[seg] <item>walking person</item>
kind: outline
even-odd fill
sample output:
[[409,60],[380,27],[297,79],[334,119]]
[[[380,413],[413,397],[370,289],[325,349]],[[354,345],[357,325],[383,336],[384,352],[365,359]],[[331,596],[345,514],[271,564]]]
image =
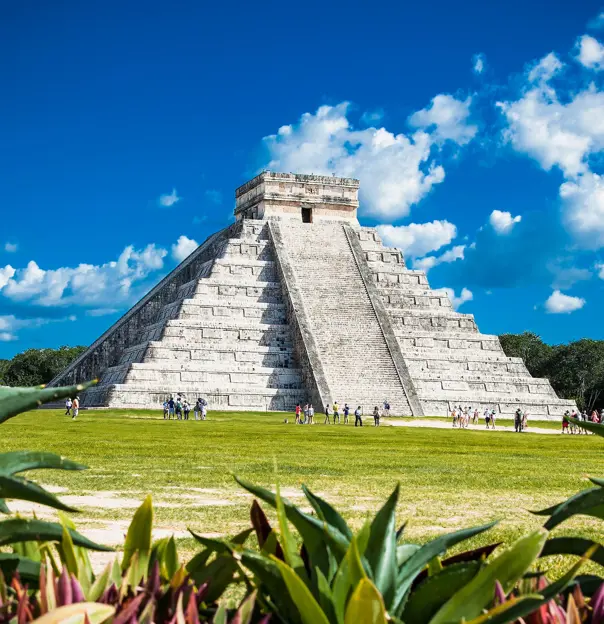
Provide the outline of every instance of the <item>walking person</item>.
[[355,416],[355,428],[357,425],[362,427],[363,426],[362,419],[362,410],[360,404],[354,412]]
[[189,402],[185,400],[183,404],[184,420],[189,420],[190,408]]
[[486,428],[489,429],[491,414],[490,410],[486,409],[484,415],[486,424]]
[[72,403],[72,402],[71,398],[68,397],[65,403],[66,410],[65,415],[71,415]]
[[525,410],[523,414],[522,421],[522,429],[523,431],[526,430],[528,421],[528,411]]
[[478,424],[479,420],[479,411],[477,407],[474,411],[473,416],[473,424],[476,425]]
[[333,405],[333,423],[336,424],[336,420],[337,418],[337,423],[340,424],[339,407],[339,406],[336,400]]
[[309,420],[309,405],[307,402],[304,407],[304,424],[308,424]]
[[75,420],[79,412],[80,403],[79,396],[77,396],[73,399],[72,404],[72,420]]
[[496,413],[495,409],[492,409],[491,412],[491,421],[492,429],[495,429]]
[[347,403],[346,403],[344,407],[344,412],[343,410],[344,416],[344,423],[345,425],[348,424],[348,418],[350,410],[350,409]]
[[295,424],[301,424],[301,407],[299,403],[296,405],[295,412]]
[[567,419],[570,415],[569,411],[567,410],[564,414],[562,418],[562,434],[567,433],[568,435],[569,431],[569,423]]
[[200,398],[198,398],[195,404],[193,409],[194,413],[194,417],[195,421],[198,421],[200,417],[201,407],[200,402]]
[[516,409],[514,422],[515,426],[515,432],[521,432],[522,428],[522,410],[519,408]]
[[375,406],[373,412],[374,422],[374,426],[376,426],[376,427],[380,425],[380,411],[378,407],[379,406]]
[[163,417],[165,421],[168,417],[169,411],[168,401],[166,400],[164,400],[163,405]]
[[457,426],[457,422],[458,416],[457,409],[454,407],[451,413],[452,423],[453,428],[456,428]]
[[201,420],[204,421],[206,420],[208,408],[208,403],[206,399],[201,397],[200,401],[201,407]]
[[390,416],[390,405],[388,401],[389,400],[384,400],[383,405],[383,415],[386,417]]
[[173,397],[171,396],[168,402],[169,414],[168,419],[171,419],[175,414],[175,402]]
[[309,404],[308,412],[309,424],[314,424],[314,415],[315,411],[312,404]]
[[325,417],[324,424],[330,424],[330,416],[332,413],[332,411],[329,405],[328,403],[325,409]]
[[176,401],[175,408],[176,417],[178,420],[182,420],[182,405],[180,396],[178,396]]

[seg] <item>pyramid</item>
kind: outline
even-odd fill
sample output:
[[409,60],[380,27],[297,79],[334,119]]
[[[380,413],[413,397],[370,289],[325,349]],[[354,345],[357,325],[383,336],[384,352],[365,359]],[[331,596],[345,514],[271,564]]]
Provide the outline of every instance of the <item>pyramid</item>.
[[236,190],[235,223],[211,236],[89,347],[84,353],[50,383],[55,386],[99,377],[99,385],[87,391],[81,403],[86,407],[158,408],[168,396],[180,394],[190,400],[205,396],[211,408],[223,410],[292,410],[297,403],[313,402],[317,411],[334,402],[362,405],[366,413],[387,400],[394,415],[445,416],[457,405],[496,409],[502,416],[511,416],[519,406],[535,419],[558,417],[575,403],[557,398],[548,380],[531,377],[521,359],[506,357],[497,336],[481,334],[472,315],[455,312],[447,296],[430,288],[425,272],[407,268],[401,251],[383,245],[375,229],[360,226],[357,217],[359,182],[355,179],[265,172]]

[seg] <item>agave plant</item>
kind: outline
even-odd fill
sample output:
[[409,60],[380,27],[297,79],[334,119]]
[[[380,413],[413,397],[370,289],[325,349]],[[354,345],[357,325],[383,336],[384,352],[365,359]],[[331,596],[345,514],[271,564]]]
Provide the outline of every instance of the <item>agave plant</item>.
[[[567,622],[561,618],[563,601],[571,618],[579,607],[595,622],[604,621],[602,580],[596,577],[597,592],[580,593],[566,598],[559,596],[572,585],[581,566],[587,557],[604,565],[603,547],[589,540],[573,538],[549,538],[549,531],[569,517],[580,513],[602,517],[604,510],[604,482],[593,480],[598,487],[578,494],[567,501],[536,513],[549,516],[545,526],[523,537],[506,549],[497,543],[449,557],[445,556],[448,549],[492,528],[496,522],[443,535],[421,546],[405,542],[405,527],[395,528],[395,512],[400,490],[398,486],[375,517],[355,533],[331,505],[304,486],[303,491],[314,512],[309,515],[280,495],[237,478],[240,485],[276,510],[279,529],[274,531],[257,501],[252,504],[251,519],[258,538],[259,551],[225,540],[212,540],[191,533],[205,548],[221,555],[228,553],[252,573],[254,586],[258,588],[258,601],[265,611],[275,613],[280,620],[297,624],[333,624],[402,622],[439,624],[457,622],[523,622],[546,623],[547,619],[534,619],[555,605],[556,622]],[[541,557],[556,554],[578,554],[582,558],[561,578],[550,584],[542,575],[531,584],[532,570]],[[290,524],[298,531],[298,539],[293,535]]]

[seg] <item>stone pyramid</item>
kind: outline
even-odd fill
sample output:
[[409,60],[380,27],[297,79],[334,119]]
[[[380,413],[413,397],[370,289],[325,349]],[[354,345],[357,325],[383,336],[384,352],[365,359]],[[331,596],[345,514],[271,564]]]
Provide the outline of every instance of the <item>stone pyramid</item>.
[[212,235],[52,382],[53,386],[98,377],[101,381],[83,397],[83,405],[157,409],[167,397],[178,394],[192,400],[204,396],[212,409],[239,410],[292,410],[297,403],[313,402],[317,411],[337,400],[341,405],[362,406],[367,414],[387,399],[395,415],[444,416],[456,405],[496,409],[502,416],[511,416],[519,406],[535,418],[557,417],[575,404],[558,398],[547,380],[532,378],[521,359],[505,357],[497,336],[480,334],[472,315],[455,312],[447,296],[431,290],[424,272],[408,269],[399,250],[384,246],[374,228],[361,227],[356,218],[359,182],[354,179],[265,172],[236,190],[236,223]]

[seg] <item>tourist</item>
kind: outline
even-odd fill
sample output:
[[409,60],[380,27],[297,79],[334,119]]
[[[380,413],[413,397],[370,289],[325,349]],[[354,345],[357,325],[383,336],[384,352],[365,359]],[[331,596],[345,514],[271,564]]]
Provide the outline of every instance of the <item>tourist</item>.
[[200,416],[201,410],[200,398],[198,398],[193,408],[194,414],[194,421],[198,421]]
[[475,408],[473,415],[473,424],[476,425],[478,424],[479,420],[479,412],[478,408]]
[[521,432],[522,430],[522,416],[523,418],[522,410],[519,408],[516,409],[514,422],[515,426],[515,432]]
[[333,423],[336,424],[336,420],[337,418],[337,423],[340,424],[339,407],[339,406],[336,400],[333,405]]
[[454,407],[451,413],[452,423],[453,428],[455,428],[457,427],[457,423],[458,417],[457,409]]
[[307,402],[304,407],[304,424],[308,424],[309,420],[309,405]]
[[183,407],[184,416],[184,420],[189,420],[190,408],[190,406],[187,400],[184,400]]
[[[325,409],[325,417],[324,424],[330,424],[330,416],[332,413],[332,411],[329,404],[328,403]],[[335,423],[335,418],[334,421]]]
[[201,420],[204,421],[206,420],[207,414],[208,405],[206,400],[202,398],[201,411]]
[[308,414],[309,424],[314,424],[314,415],[315,411],[312,404],[309,404],[308,410]]
[[375,406],[373,412],[374,422],[374,426],[379,426],[380,422],[380,411],[378,407],[379,406]]
[[390,416],[390,405],[388,401],[386,400],[384,400],[383,407],[383,414],[385,417]]
[[295,424],[301,424],[301,407],[299,403],[296,405],[295,412]]
[[496,414],[496,410],[493,408],[491,411],[491,421],[492,429],[495,429]]
[[163,405],[163,416],[164,420],[168,418],[169,412],[169,408],[168,401],[166,400],[164,400]]
[[347,403],[346,403],[344,407],[344,412],[343,410],[344,416],[344,424],[348,424],[348,418],[350,410],[350,409]]
[[79,412],[80,403],[79,396],[77,396],[73,399],[72,404],[72,419],[75,420]]
[[176,418],[180,420],[182,420],[182,407],[181,398],[179,395],[176,400],[175,409]]
[[486,424],[486,428],[489,429],[491,414],[490,410],[488,408],[486,411],[485,409],[484,415]]
[[72,402],[71,398],[68,397],[65,403],[66,410],[65,415],[70,415],[72,407]]
[[168,402],[169,410],[169,419],[171,419],[175,414],[175,402],[173,396],[171,396]]
[[528,418],[528,412],[526,409],[523,413],[522,424],[522,429],[523,431],[526,430],[527,426]]
[[362,410],[360,404],[354,412],[355,416],[355,428],[358,424],[358,426],[363,426],[362,419]]
[[567,433],[568,435],[569,431],[569,424],[568,420],[567,420],[570,415],[569,411],[567,410],[564,414],[562,418],[562,434]]

